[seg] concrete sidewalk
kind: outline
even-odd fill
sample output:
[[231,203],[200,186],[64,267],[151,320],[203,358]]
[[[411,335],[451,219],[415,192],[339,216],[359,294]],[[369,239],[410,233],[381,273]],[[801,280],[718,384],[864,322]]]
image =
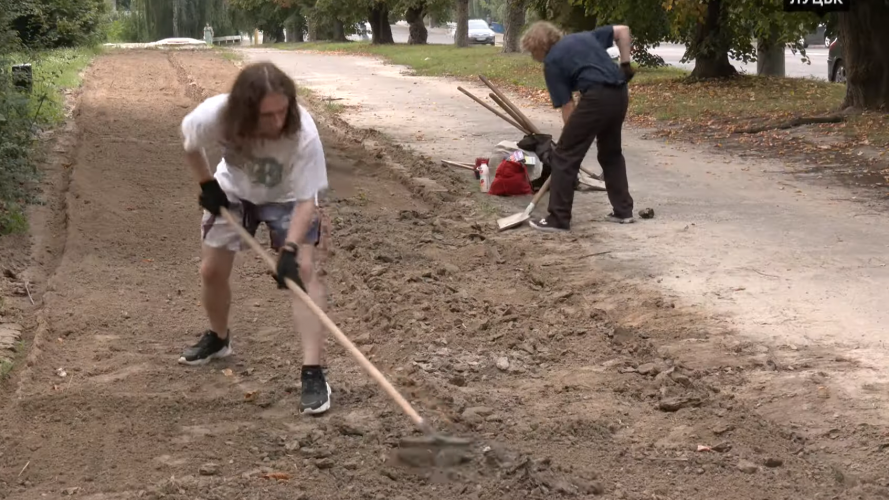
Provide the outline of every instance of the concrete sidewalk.
[[[661,286],[667,292],[718,314],[749,338],[775,345],[820,345],[853,352],[855,358],[877,370],[848,376],[848,392],[859,393],[863,384],[885,379],[887,356],[883,341],[889,318],[889,273],[887,252],[889,229],[879,204],[828,182],[802,178],[782,163],[734,159],[691,146],[643,140],[639,131],[625,130],[624,149],[637,210],[651,206],[657,218],[624,227],[598,222],[611,209],[603,192],[579,193],[575,201],[573,233],[612,253],[596,265],[619,271],[625,276]],[[481,97],[488,93],[485,87],[445,79],[405,76],[405,69],[363,57],[261,50],[244,51],[249,59],[274,61],[304,85],[320,94],[340,98],[342,104],[353,107],[342,117],[356,127],[378,129],[402,144],[435,158],[469,161],[478,156],[487,156],[499,140],[519,138],[518,132],[455,90],[459,84]],[[551,109],[524,106],[525,111],[543,131],[559,135],[560,115]],[[593,150],[584,164],[599,172]],[[515,199],[516,208],[528,201]]]

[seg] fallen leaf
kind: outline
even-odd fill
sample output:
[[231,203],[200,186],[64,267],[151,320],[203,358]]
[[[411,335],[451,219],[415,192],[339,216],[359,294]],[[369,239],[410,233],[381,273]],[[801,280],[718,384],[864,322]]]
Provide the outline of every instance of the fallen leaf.
[[222,372],[226,377],[230,377],[233,376],[233,371],[229,368],[225,368],[227,369],[222,370]]
[[281,481],[286,481],[290,480],[291,476],[289,474],[281,472],[272,472],[261,475],[265,479],[273,479]]

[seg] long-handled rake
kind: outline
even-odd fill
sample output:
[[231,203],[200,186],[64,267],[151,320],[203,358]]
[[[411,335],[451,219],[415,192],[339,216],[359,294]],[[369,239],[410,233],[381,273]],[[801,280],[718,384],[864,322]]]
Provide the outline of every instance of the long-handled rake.
[[[453,446],[464,447],[472,444],[472,440],[447,436],[434,431],[430,425],[395,388],[386,378],[362,353],[321,309],[316,305],[306,292],[290,279],[285,279],[285,284],[312,312],[367,373],[377,382],[384,391],[409,417],[417,427],[425,434],[425,438],[405,438],[401,440],[403,446],[418,446],[443,447]],[[271,271],[275,272],[277,268],[276,262],[248,232],[244,229],[239,221],[226,209],[222,207],[221,212],[226,221],[237,230],[241,237],[266,263]]]

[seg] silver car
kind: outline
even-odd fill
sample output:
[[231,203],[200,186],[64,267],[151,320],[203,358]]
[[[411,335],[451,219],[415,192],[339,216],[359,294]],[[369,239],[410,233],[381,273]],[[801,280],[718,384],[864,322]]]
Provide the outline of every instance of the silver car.
[[495,33],[489,26],[486,21],[479,19],[472,19],[468,21],[468,36],[470,44],[495,45]]

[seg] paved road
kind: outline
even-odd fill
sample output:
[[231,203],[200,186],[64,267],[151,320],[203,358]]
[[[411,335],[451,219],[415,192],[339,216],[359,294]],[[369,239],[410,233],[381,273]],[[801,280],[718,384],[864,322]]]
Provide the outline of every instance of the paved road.
[[[793,54],[788,48],[785,53],[787,77],[805,77],[821,79],[827,79],[827,49],[823,47],[811,47],[806,51],[812,63],[802,62],[799,54]],[[685,46],[674,44],[664,44],[652,50],[652,52],[663,57],[668,64],[689,69],[693,68],[693,63],[679,63],[685,51]],[[453,44],[453,39],[444,28],[431,28],[429,32],[428,43],[433,44]],[[408,39],[408,27],[392,25],[393,37],[396,43],[406,43]],[[732,61],[738,70],[751,74],[756,74],[756,63],[744,64],[738,61]],[[502,35],[498,35],[498,45],[502,39]]]

